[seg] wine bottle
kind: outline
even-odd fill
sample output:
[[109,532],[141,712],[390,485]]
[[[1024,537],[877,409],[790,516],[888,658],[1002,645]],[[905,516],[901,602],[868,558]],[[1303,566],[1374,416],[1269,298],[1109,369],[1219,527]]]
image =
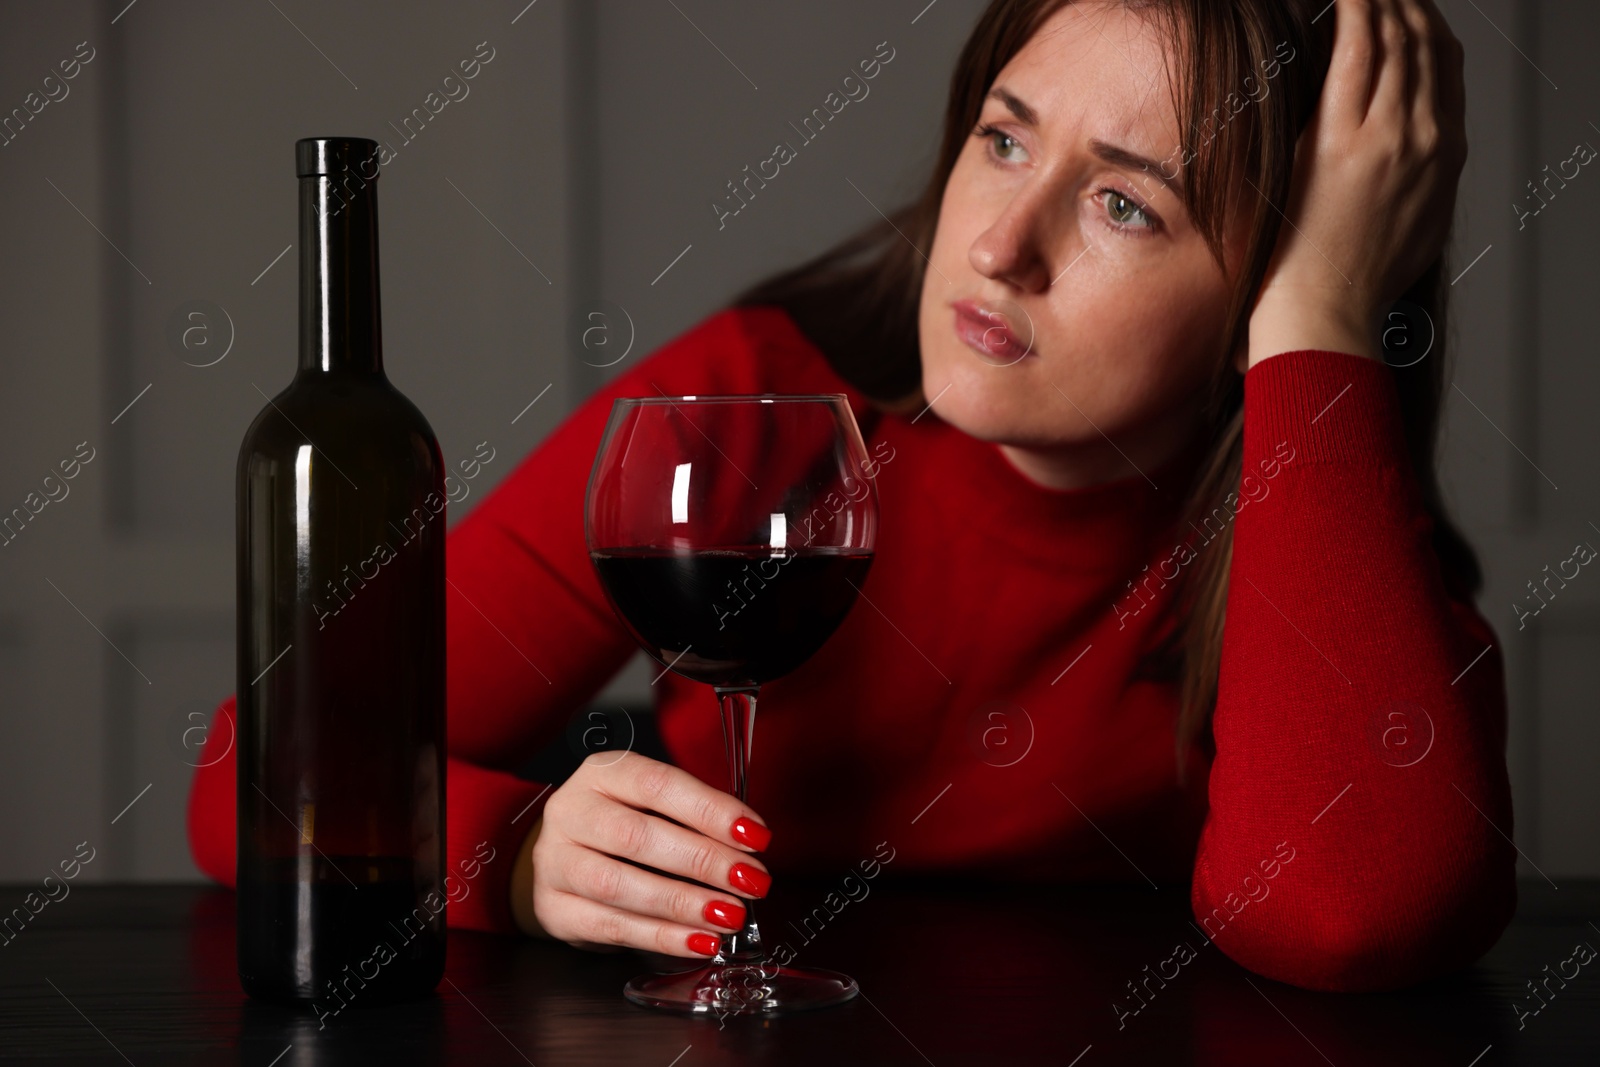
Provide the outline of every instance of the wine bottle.
[[386,378],[382,364],[376,207],[377,143],[354,137],[298,140],[300,296],[299,368],[289,386],[266,403],[245,434],[237,466],[237,932],[239,977],[247,994],[265,1000],[311,1002],[324,1020],[350,1006],[426,995],[442,978],[445,952],[445,492],[442,453],[424,416]]

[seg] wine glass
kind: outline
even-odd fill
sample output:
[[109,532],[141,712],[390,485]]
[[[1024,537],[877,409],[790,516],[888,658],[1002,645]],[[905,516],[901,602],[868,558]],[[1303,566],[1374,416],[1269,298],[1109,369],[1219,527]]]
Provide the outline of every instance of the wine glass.
[[[585,514],[586,542],[600,582],[618,617],[640,645],[668,669],[713,686],[719,704],[732,793],[747,802],[747,772],[759,686],[799,667],[827,641],[851,609],[873,557],[878,524],[873,465],[844,394],[620,398],[615,401],[588,484]],[[858,992],[854,980],[837,972],[775,965],[766,956],[752,901],[747,903],[744,927],[722,937],[718,953],[707,965],[674,974],[641,976],[625,986],[627,999],[642,1005],[680,1012],[771,1015],[846,1002]]]

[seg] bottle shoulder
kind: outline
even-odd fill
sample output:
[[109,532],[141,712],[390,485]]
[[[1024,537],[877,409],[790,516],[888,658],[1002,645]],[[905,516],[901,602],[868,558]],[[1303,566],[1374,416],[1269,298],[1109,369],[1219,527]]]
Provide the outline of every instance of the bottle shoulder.
[[409,460],[414,467],[442,471],[442,454],[433,430],[421,410],[384,377],[297,376],[288,386],[268,399],[245,432],[239,458],[241,472],[254,463],[293,462],[300,449],[308,446],[335,463],[348,462],[392,468]]

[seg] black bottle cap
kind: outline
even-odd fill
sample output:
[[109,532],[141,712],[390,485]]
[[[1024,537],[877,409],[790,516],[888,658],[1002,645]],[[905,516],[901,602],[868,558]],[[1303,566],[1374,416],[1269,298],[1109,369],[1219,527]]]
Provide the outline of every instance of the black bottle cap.
[[374,158],[378,152],[378,143],[371,139],[348,137],[319,137],[297,140],[296,145],[297,176],[301,178],[320,175],[339,174],[352,169],[370,181],[377,176],[378,166]]

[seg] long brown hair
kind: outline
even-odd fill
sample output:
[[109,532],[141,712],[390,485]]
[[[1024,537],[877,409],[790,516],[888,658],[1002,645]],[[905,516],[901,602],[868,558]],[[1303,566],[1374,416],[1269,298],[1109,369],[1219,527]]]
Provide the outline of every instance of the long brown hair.
[[[1335,18],[1318,18],[1326,0],[1124,0],[1127,6],[1157,19],[1176,47],[1182,69],[1170,73],[1186,143],[1185,208],[1219,263],[1237,176],[1246,175],[1263,196],[1243,199],[1250,216],[1248,250],[1235,280],[1207,403],[1206,454],[1189,488],[1185,519],[1229,511],[1224,498],[1240,487],[1243,382],[1232,357],[1246,339],[1250,311],[1276,243],[1282,219],[1274,205],[1287,205],[1297,137],[1313,117],[1328,69]],[[922,193],[915,201],[810,260],[741,292],[736,305],[780,305],[821,350],[838,373],[889,412],[915,411],[923,405],[917,318],[927,250],[932,245],[944,188],[997,75],[1049,17],[1071,0],[992,0],[962,50],[952,78],[939,156]],[[1441,395],[1446,378],[1447,292],[1444,256],[1439,257],[1403,296],[1431,319],[1435,341],[1427,359],[1393,370],[1414,475],[1433,525],[1433,544],[1453,596],[1470,598],[1482,584],[1476,555],[1444,511],[1434,463]],[[1184,779],[1186,747],[1197,740],[1210,745],[1208,725],[1216,698],[1232,547],[1232,526],[1227,524],[1213,550],[1201,553],[1184,576],[1172,636],[1146,658],[1146,670],[1178,683],[1180,708],[1175,730],[1179,780]],[[1240,110],[1236,101],[1266,76],[1270,71],[1270,89]]]

